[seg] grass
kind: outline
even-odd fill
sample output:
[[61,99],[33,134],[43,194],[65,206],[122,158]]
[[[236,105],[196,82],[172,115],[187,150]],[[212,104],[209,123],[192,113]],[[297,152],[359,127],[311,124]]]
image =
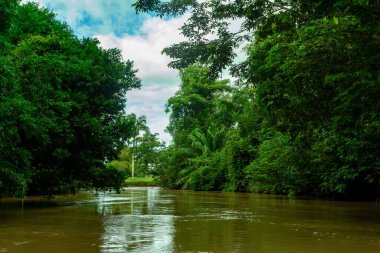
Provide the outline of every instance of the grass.
[[137,177],[131,178],[131,177],[127,179],[126,179],[124,183],[124,186],[158,186],[158,185],[157,181],[153,178],[149,177]]

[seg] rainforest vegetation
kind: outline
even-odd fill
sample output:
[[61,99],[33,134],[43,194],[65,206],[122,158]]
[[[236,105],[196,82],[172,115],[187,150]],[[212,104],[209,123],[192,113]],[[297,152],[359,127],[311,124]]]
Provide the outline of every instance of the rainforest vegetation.
[[[164,186],[197,190],[243,191],[325,197],[341,199],[371,200],[380,198],[380,2],[368,0],[238,0],[234,1],[224,0],[197,1],[193,0],[138,0],[134,5],[138,12],[157,12],[159,16],[175,16],[190,12],[190,17],[180,30],[187,40],[164,49],[163,52],[173,59],[169,66],[180,70],[180,90],[167,101],[166,109],[170,116],[170,123],[167,129],[174,140],[162,154],[162,165],[155,170]],[[236,81],[220,80],[221,73],[228,69]],[[242,47],[246,54],[241,62],[233,61]],[[235,31],[230,30],[231,22],[240,23],[240,29]]]
[[111,166],[106,167],[106,161],[110,161],[118,156],[120,150],[128,140],[133,138],[136,115],[125,115],[125,93],[129,90],[140,87],[140,81],[137,77],[132,62],[123,60],[120,51],[116,49],[103,50],[96,39],[86,38],[78,39],[67,25],[57,20],[54,14],[32,3],[21,4],[16,0],[0,0],[0,155],[0,195],[13,195],[22,197],[26,194],[52,194],[73,192],[81,188],[107,189],[112,188],[118,189],[124,180],[124,172]]
[[[119,49],[102,49],[96,39],[76,37],[70,27],[56,19],[53,13],[34,4],[21,4],[16,0],[0,0],[0,195],[51,194],[73,192],[81,188],[119,189],[126,174],[130,174],[132,159],[136,160],[139,176],[156,176],[163,186],[176,189],[237,191],[309,196],[356,200],[377,200],[380,196],[380,1],[368,0],[206,0],[137,0],[134,4],[136,11],[154,13],[161,17],[176,17],[186,13],[190,17],[180,30],[187,40],[163,49],[163,53],[173,58],[170,67],[180,70],[180,89],[167,101],[166,111],[171,119],[166,130],[172,135],[172,142],[165,146],[147,126],[145,117],[125,113],[125,92],[142,86],[132,62],[122,59]],[[238,30],[231,29],[231,22],[240,26]],[[231,80],[221,78],[228,71]]]

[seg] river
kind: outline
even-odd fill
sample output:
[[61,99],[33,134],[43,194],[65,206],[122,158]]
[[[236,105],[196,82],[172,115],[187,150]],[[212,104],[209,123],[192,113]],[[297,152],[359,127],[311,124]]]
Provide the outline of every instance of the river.
[[52,202],[39,197],[27,198],[22,209],[19,200],[0,198],[0,252],[23,253],[103,252],[246,252],[262,253],[291,252],[327,253],[334,252],[355,253],[380,252],[380,204],[299,199],[290,199],[280,196],[240,193],[200,192],[165,190],[153,187],[146,188],[126,188],[121,194],[109,193],[98,194],[82,193],[72,196],[57,196]]

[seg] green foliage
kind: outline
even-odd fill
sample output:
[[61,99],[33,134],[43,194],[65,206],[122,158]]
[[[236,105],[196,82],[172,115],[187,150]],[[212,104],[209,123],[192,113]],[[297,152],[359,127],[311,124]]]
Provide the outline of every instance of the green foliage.
[[131,149],[128,147],[124,147],[120,152],[118,159],[118,160],[130,163],[132,162],[132,154],[133,154]]
[[298,168],[294,167],[296,155],[296,150],[291,144],[291,140],[289,136],[281,133],[276,133],[273,137],[267,140],[263,141],[259,147],[257,154],[257,158],[245,169],[248,179],[250,183],[249,188],[252,191],[280,194],[288,194],[296,191],[293,188],[294,183],[297,179],[297,172]]
[[114,160],[106,164],[107,169],[113,169],[119,171],[123,173],[127,176],[130,176],[131,174],[131,163],[128,161],[124,161]]
[[103,189],[110,187],[119,188],[125,176],[115,168],[106,168],[103,161],[115,159],[126,140],[131,138],[134,121],[133,117],[124,114],[125,92],[131,89],[140,87],[140,81],[137,77],[131,61],[123,61],[120,51],[116,49],[101,49],[98,41],[90,38],[77,39],[68,26],[55,19],[55,15],[46,9],[42,9],[32,3],[21,5],[16,1],[0,1],[3,23],[0,29],[1,43],[0,57],[2,62],[0,69],[0,194],[23,196],[27,193],[32,194],[53,194],[74,191],[82,187],[92,187]]
[[224,190],[229,191],[247,191],[248,189],[246,177],[244,171],[245,167],[247,166],[253,158],[253,151],[254,147],[249,139],[250,138],[243,137],[236,133],[234,133],[231,137],[226,143],[223,149],[224,162],[227,172],[226,177],[226,181],[224,185]]
[[188,173],[186,169],[180,172],[180,182],[183,186],[184,189],[201,190],[205,191],[214,190],[222,190],[225,179],[225,168],[222,163],[223,159],[221,152],[214,152],[211,156],[205,157],[197,157],[190,160],[190,165],[188,169],[192,172]]
[[20,0],[0,0],[0,35],[2,35],[7,32],[10,27],[12,23],[12,20],[15,14],[16,7],[19,1]]
[[126,177],[127,177],[131,176],[131,172],[132,170],[131,166],[132,162],[132,154],[133,156],[131,149],[127,147],[124,147],[120,152],[118,158],[107,163],[106,166],[109,169],[113,169],[123,173]]
[[120,192],[120,189],[124,182],[125,175],[125,171],[122,171],[116,168],[111,167],[107,168],[106,169],[97,167],[98,168],[92,168],[91,172],[92,176],[92,182],[91,187],[95,188],[98,191],[104,191],[113,189],[117,191],[118,192]]
[[213,102],[213,97],[221,94],[228,89],[227,81],[216,81],[209,77],[210,71],[208,68],[204,68],[197,66],[191,66],[180,71],[181,83],[180,90],[172,97],[168,101],[165,111],[170,112],[170,120],[168,128],[168,132],[173,136],[175,142],[185,142],[189,143],[188,134],[194,129],[198,127],[201,131],[206,131],[206,126],[210,115],[214,108]]
[[[311,153],[315,160],[304,165],[309,169],[319,168],[319,178],[315,177],[315,184],[319,183],[320,194],[334,196],[348,196],[352,198],[374,198],[379,184],[379,165],[376,153],[378,153],[378,127],[379,117],[374,115],[380,111],[378,99],[379,89],[379,76],[374,70],[378,68],[377,53],[378,41],[373,39],[378,33],[374,27],[364,24],[360,19],[351,16],[341,18],[323,19],[312,21],[297,31],[293,38],[281,33],[275,37],[269,36],[251,51],[251,70],[257,78],[250,79],[258,88],[258,97],[272,125],[280,131],[290,132],[294,142],[303,141],[302,153],[305,161]],[[362,189],[370,190],[374,194],[364,197]],[[256,57],[265,53],[265,58]]]
[[187,165],[187,159],[189,156],[189,150],[186,148],[175,147],[174,145],[170,145],[163,150],[164,151],[159,153],[159,159],[160,163],[155,170],[156,175],[159,177],[160,184],[163,186],[176,189],[182,187],[179,183],[179,170]]
[[149,176],[156,175],[160,164],[160,158],[159,160],[161,149],[165,145],[158,140],[158,134],[152,134],[146,124],[146,120],[145,116],[136,117],[136,115],[132,114],[129,117],[131,121],[131,134],[126,141],[127,145],[121,150],[117,159],[107,163],[107,167],[111,167],[124,172],[129,176],[132,174],[132,163],[134,163],[135,173],[136,176]]
[[[162,51],[174,59],[168,66],[180,69],[182,83],[178,92],[168,101],[167,110],[170,114],[169,132],[173,137],[173,144],[162,154],[162,160],[166,167],[161,172],[162,182],[171,187],[184,187],[196,190],[234,190],[366,200],[378,199],[380,195],[380,132],[380,82],[379,70],[380,26],[380,1],[341,0],[327,1],[316,0],[252,1],[226,1],[222,0],[198,1],[180,1],[138,0],[134,5],[137,11],[155,11],[159,16],[180,15],[187,11],[191,12],[190,17],[181,30],[187,40],[171,46]],[[228,66],[237,79],[235,87],[227,86],[216,79]],[[247,56],[241,63],[232,64],[236,48],[247,42],[246,50]],[[234,19],[242,20],[240,30],[232,32],[227,24]],[[220,139],[215,137],[217,131],[223,132]],[[213,138],[218,140],[216,146],[211,145]]]
[[136,159],[136,165],[138,168],[138,173],[145,176],[155,174],[155,170],[159,163],[159,158],[158,158],[162,145],[157,136],[159,134],[154,134],[147,130],[143,135],[138,137],[137,140],[138,145],[134,148],[134,152]]
[[125,186],[157,186],[157,183],[155,178],[151,177],[137,177],[131,178],[127,178],[124,183]]

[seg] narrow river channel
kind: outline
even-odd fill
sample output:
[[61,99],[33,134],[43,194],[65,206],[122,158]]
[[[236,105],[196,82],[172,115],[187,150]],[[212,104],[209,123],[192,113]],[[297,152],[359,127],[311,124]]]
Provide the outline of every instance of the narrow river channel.
[[357,203],[314,200],[291,199],[281,196],[235,193],[175,191],[151,187],[149,188],[127,188],[120,194],[107,193],[96,195],[89,193],[83,193],[72,196],[57,196],[54,201],[47,201],[37,197],[27,199],[22,209],[19,201],[12,199],[0,199],[0,252],[62,253],[113,252],[246,252],[261,253],[291,252],[352,253],[380,252],[380,203]]

